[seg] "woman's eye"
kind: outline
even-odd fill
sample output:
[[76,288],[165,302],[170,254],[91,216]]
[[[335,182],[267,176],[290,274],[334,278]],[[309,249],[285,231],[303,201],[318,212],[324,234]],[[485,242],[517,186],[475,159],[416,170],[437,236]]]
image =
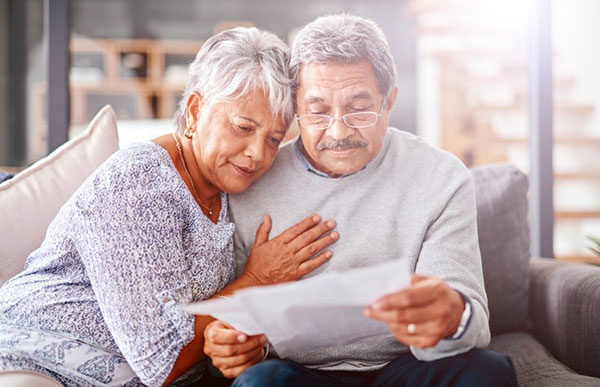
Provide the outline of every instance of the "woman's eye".
[[269,137],[268,139],[269,143],[275,146],[279,146],[282,140],[278,138],[274,137]]
[[244,132],[251,132],[252,130],[252,128],[247,126],[239,125],[235,125],[235,127],[239,130],[243,131]]

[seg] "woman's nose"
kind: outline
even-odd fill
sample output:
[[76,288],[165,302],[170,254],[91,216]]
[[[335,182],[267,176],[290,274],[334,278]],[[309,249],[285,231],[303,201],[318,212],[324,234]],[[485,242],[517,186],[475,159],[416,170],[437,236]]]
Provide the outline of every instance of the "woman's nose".
[[250,157],[254,161],[261,161],[264,159],[265,145],[265,140],[262,136],[254,135],[249,141],[245,150],[246,155]]

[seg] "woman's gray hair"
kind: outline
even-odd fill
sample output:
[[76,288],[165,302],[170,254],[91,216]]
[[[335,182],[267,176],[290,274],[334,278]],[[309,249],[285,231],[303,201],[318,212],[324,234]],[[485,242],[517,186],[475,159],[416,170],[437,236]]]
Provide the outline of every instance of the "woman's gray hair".
[[338,14],[319,17],[301,29],[293,43],[292,50],[292,56],[290,64],[294,91],[298,89],[300,73],[303,65],[313,62],[322,64],[335,63],[344,63],[353,64],[367,59],[373,67],[380,91],[385,97],[396,83],[396,73],[394,61],[391,55],[388,43],[382,30],[372,21],[358,16],[347,14]]
[[294,114],[289,66],[290,55],[288,46],[274,34],[254,28],[237,27],[214,35],[205,42],[189,67],[186,85],[175,118],[178,130],[185,130],[187,100],[192,93],[199,92],[208,106],[220,101],[230,101],[260,88],[266,93],[272,112],[281,117],[287,127],[291,122]]

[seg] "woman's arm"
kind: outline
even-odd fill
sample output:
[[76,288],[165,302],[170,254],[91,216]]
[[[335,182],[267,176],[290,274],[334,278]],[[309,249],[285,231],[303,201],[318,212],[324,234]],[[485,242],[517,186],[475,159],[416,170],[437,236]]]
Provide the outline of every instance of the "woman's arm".
[[[320,252],[337,240],[337,233],[333,232],[329,236],[318,238],[336,226],[332,220],[320,223],[321,218],[317,215],[312,215],[270,240],[268,238],[271,227],[271,221],[269,216],[265,216],[257,231],[255,239],[245,271],[241,276],[213,297],[223,296],[245,287],[265,285],[296,280],[316,268],[329,259],[331,255],[330,251]],[[176,379],[204,356],[205,335],[204,330],[214,319],[207,316],[195,316],[195,326],[194,339],[183,348],[164,384],[168,384]],[[245,353],[246,357],[261,359],[262,347],[259,336],[248,337],[243,335],[241,346],[243,350],[248,349]]]

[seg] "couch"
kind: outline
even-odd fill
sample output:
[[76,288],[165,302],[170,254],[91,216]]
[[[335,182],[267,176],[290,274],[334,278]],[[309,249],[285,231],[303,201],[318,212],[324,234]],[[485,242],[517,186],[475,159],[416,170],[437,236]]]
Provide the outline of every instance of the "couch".
[[[600,386],[600,329],[595,329],[600,320],[600,268],[586,265],[561,263],[549,258],[530,258],[529,247],[527,196],[528,184],[526,175],[510,164],[499,164],[471,169],[476,189],[479,237],[485,281],[489,302],[492,337],[490,348],[508,354],[512,359],[520,386]],[[41,243],[47,226],[60,207],[89,174],[118,148],[115,113],[108,105],[101,110],[85,132],[68,142],[47,157],[0,186],[0,205],[3,211],[0,226],[0,285],[22,269],[27,255]],[[0,385],[57,385],[52,380],[28,372],[0,372]]]

